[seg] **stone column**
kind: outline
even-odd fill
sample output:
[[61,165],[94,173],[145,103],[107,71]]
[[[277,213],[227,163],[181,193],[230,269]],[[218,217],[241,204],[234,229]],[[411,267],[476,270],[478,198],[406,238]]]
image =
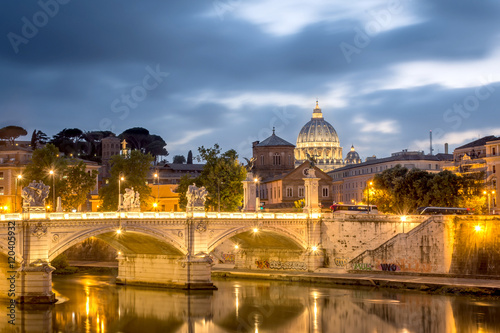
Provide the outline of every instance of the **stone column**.
[[243,181],[242,180],[243,185],[244,195],[244,204],[243,211],[248,211],[255,212],[258,207],[256,207],[256,184],[253,179],[253,175],[252,173],[248,173],[247,179]]
[[322,211],[319,206],[318,191],[320,178],[316,178],[314,169],[310,168],[308,171],[308,176],[305,178],[303,178],[305,185],[305,205],[302,211],[311,215],[315,213],[318,214]]

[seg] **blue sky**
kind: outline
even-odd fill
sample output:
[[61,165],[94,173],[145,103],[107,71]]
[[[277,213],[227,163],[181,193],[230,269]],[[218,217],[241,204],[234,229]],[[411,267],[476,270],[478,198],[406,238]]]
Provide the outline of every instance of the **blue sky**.
[[484,135],[500,135],[499,111],[500,97],[500,5],[498,1],[446,0],[360,0],[353,2],[330,0],[282,0],[130,1],[39,0],[1,2],[2,37],[0,45],[0,126],[19,125],[31,132],[39,128],[50,136],[65,128],[77,127],[83,130],[112,130],[118,134],[130,127],[144,127],[164,138],[171,157],[218,143],[225,149],[235,148],[242,156],[251,156],[251,141],[266,139],[275,126],[279,137],[294,143],[301,128],[310,118],[317,97],[325,117],[336,129],[345,155],[353,143],[363,159],[373,155],[383,157],[403,149],[429,151],[429,129],[434,131],[435,152],[443,152],[446,141],[452,148]]

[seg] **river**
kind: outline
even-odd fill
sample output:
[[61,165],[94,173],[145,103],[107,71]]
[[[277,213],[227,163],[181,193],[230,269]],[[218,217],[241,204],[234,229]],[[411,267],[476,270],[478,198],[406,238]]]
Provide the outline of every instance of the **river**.
[[[500,301],[489,299],[456,295],[446,296],[394,290],[344,287],[329,287],[270,281],[240,280],[215,280],[218,291],[191,293],[162,289],[115,285],[113,277],[108,275],[78,274],[70,276],[53,276],[53,287],[59,298],[58,304],[16,307],[16,326],[8,325],[5,318],[0,323],[0,332],[122,332],[126,333],[175,332],[250,332],[254,333],[275,332],[382,332],[386,333],[397,332],[403,333],[416,332],[500,332]],[[3,305],[2,317],[7,318]]]

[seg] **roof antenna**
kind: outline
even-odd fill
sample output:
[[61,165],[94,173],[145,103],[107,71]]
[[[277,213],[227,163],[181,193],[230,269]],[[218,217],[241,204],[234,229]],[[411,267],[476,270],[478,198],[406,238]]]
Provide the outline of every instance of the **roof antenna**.
[[275,127],[273,127],[273,136],[275,133]]

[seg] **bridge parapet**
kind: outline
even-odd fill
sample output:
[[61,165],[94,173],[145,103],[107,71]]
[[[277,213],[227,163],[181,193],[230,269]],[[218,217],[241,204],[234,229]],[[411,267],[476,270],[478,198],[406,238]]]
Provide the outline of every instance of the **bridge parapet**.
[[289,219],[306,220],[310,217],[316,219],[320,218],[322,214],[314,214],[314,216],[304,213],[264,213],[216,212],[195,212],[191,214],[184,212],[97,212],[75,213],[40,213],[26,213],[0,214],[0,221],[42,220],[87,220],[124,219],[184,219],[191,218],[228,219]]

